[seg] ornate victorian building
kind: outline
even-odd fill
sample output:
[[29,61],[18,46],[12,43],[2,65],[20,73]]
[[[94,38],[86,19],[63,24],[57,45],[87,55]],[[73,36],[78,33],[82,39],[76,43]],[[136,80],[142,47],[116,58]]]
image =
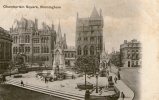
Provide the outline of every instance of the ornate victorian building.
[[126,40],[124,40],[124,43],[120,45],[120,50],[121,64],[122,67],[136,67],[141,66],[141,43],[138,41],[134,39],[129,42]]
[[6,70],[9,66],[10,62],[12,58],[12,39],[9,33],[10,32],[8,32],[2,28],[0,26],[0,73]]
[[95,55],[97,54],[97,50],[98,48],[100,54],[102,52],[103,40],[103,20],[102,11],[101,9],[99,13],[98,13],[95,7],[94,7],[90,17],[86,18],[79,18],[78,13],[77,13],[76,30],[76,49],[77,57],[81,55]]
[[44,23],[42,23],[42,27],[40,30],[38,27],[38,21],[36,18],[35,21],[26,19],[22,17],[20,20],[15,20],[13,25],[11,29],[10,27],[10,33],[13,39],[13,44],[12,48],[13,52],[12,51],[13,57],[13,59],[16,63],[16,58],[17,54],[21,54],[25,55],[25,62],[30,64],[35,63],[42,63],[49,66],[52,65],[53,58],[52,55],[52,51],[54,50],[54,46],[56,38],[56,33],[54,29],[54,25],[51,26],[51,27]]

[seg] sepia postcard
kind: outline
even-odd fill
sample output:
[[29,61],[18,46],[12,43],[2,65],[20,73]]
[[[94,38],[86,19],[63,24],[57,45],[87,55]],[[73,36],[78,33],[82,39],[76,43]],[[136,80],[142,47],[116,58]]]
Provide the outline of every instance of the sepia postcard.
[[159,0],[77,0],[1,0],[0,3],[0,100],[159,100],[159,86],[158,82],[159,76],[159,69],[158,65],[159,57]]

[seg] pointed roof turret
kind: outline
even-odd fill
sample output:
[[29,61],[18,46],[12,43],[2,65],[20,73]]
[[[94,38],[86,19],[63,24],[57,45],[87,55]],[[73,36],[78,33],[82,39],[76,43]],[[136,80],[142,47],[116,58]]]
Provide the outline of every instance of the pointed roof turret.
[[93,18],[95,18],[100,17],[95,6],[94,7],[90,17]]

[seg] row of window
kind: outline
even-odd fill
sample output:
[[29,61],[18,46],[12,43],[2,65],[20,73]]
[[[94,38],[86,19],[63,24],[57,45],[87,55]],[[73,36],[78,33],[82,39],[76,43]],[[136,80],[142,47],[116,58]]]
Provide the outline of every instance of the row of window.
[[49,47],[47,46],[45,46],[41,48],[41,53],[49,53]]
[[[30,36],[28,35],[24,36],[26,37],[22,36],[22,38],[20,35],[19,39],[19,42],[22,43],[30,43]],[[49,41],[49,37],[42,37],[41,39],[41,43],[48,43]],[[18,36],[14,36],[13,39],[13,43],[18,43]],[[33,43],[40,43],[40,42],[39,38],[34,38],[33,41]]]
[[71,58],[75,57],[75,53],[73,52],[71,53],[65,53],[65,57],[68,58],[66,57]]
[[49,37],[42,37],[41,39],[41,43],[48,43],[49,41]]
[[[25,60],[26,62],[30,62],[31,61],[35,62],[38,61],[36,62],[41,61],[49,61],[49,56],[33,56],[33,59],[29,56],[26,55]],[[14,57],[14,61],[15,60],[18,58]]]
[[139,45],[139,43],[131,43],[133,44],[128,44],[128,47],[138,47]]
[[[19,52],[23,52],[28,53],[32,50],[31,49],[30,47],[13,47],[13,54],[17,54]],[[49,53],[49,47],[45,46],[41,48],[41,53]],[[33,47],[33,53],[40,53],[40,47]]]
[[128,54],[127,57],[129,59],[139,59],[139,54]]
[[[88,47],[89,46],[85,46],[83,49],[83,51],[84,55],[88,55],[88,49],[90,52],[90,55],[94,55],[95,53],[95,47],[93,46],[91,46],[89,50]],[[79,46],[77,50],[77,54],[80,55],[82,54],[82,50],[80,46]]]
[[[90,42],[100,42],[101,44],[102,40],[102,39],[99,35],[98,40],[99,41],[96,41],[96,37],[94,36],[90,36],[92,37],[84,37],[83,40],[85,41],[89,41],[90,39]],[[78,41],[81,41],[82,39],[82,37],[78,37]]]
[[33,41],[33,43],[40,43],[39,38],[34,38]]
[[[28,35],[24,36],[19,36],[19,42],[22,43],[30,43],[30,36]],[[13,43],[18,43],[18,36],[14,36],[13,39]]]
[[128,53],[133,52],[139,52],[139,50],[129,50],[127,51]]

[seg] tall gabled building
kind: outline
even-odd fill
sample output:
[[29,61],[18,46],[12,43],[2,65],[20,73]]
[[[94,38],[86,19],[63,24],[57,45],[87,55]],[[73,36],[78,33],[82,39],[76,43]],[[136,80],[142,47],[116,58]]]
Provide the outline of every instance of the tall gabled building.
[[77,58],[79,57],[77,56],[86,55],[96,55],[97,53],[97,48],[99,51],[100,54],[102,52],[103,44],[103,24],[104,26],[103,22],[104,22],[102,14],[102,10],[99,11],[99,14],[98,12],[96,8],[97,7],[94,7],[92,12],[90,16],[91,17],[85,18],[80,18],[77,12],[76,28],[76,48]]
[[36,63],[42,63],[49,66],[52,65],[53,58],[52,55],[52,50],[54,50],[54,46],[56,38],[56,32],[54,29],[54,25],[51,26],[51,27],[46,24],[47,23],[42,23],[42,27],[40,30],[38,27],[38,21],[36,18],[35,21],[26,19],[26,18],[23,17],[19,20],[15,20],[13,25],[11,29],[10,27],[10,33],[13,39],[13,43],[12,47],[13,53],[12,51],[13,59],[16,63],[17,61],[17,55],[21,54],[22,55],[24,56],[25,63],[31,64]]

